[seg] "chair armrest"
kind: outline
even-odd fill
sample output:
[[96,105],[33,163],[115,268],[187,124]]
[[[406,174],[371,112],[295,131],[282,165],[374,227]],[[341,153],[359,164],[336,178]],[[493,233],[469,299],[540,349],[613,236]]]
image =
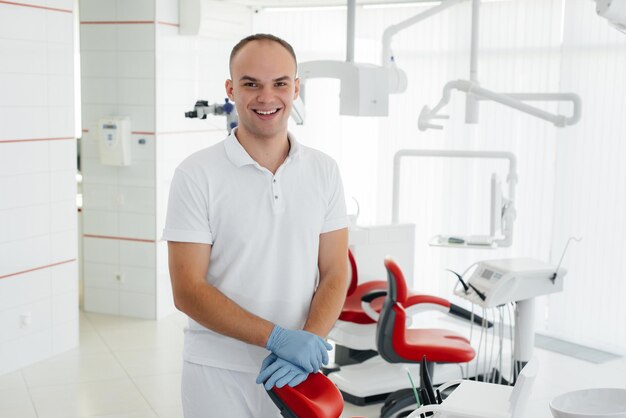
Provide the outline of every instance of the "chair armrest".
[[379,317],[379,313],[374,310],[371,306],[372,301],[381,297],[386,297],[387,293],[387,290],[374,290],[364,294],[361,298],[361,306],[366,315],[376,322],[377,322]]
[[450,302],[447,300],[436,296],[421,294],[408,295],[406,302],[402,304],[408,317],[414,314],[427,311],[437,311],[445,313],[450,313]]

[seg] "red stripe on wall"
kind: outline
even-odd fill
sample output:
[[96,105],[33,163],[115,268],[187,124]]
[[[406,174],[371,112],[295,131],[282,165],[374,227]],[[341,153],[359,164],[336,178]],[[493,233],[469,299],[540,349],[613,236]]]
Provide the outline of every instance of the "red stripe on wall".
[[157,23],[163,25],[171,26],[175,27],[179,27],[180,26],[178,23],[174,23],[159,21],[155,23]]
[[135,238],[124,237],[106,236],[88,234],[84,234],[83,237],[90,238],[106,239],[119,240],[150,243],[154,243],[158,242],[156,240],[152,240]]
[[0,279],[2,279],[22,274],[52,267],[72,262],[76,261],[76,259],[72,259],[64,261],[63,261],[51,264],[44,266],[34,268],[18,272],[13,273],[6,275],[0,276]]
[[4,4],[18,6],[35,8],[53,11],[68,13],[73,13],[73,10],[54,8],[24,3],[13,2],[9,1],[0,0],[0,4]]
[[73,140],[77,138],[73,137],[60,137],[58,138],[39,138],[29,139],[9,140],[0,140],[0,143],[8,143],[27,142],[50,141],[61,140]]
[[153,132],[134,131],[132,131],[131,134],[140,135],[155,135],[155,133]]

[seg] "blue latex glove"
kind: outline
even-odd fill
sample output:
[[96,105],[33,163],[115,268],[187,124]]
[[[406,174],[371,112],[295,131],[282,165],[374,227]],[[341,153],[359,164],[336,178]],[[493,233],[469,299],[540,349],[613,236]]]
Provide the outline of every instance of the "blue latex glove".
[[322,365],[328,363],[328,351],[332,349],[332,346],[320,337],[307,331],[283,329],[276,324],[267,342],[266,348],[279,357],[301,368],[308,373],[318,371]]
[[262,363],[261,370],[255,382],[259,384],[264,383],[265,390],[271,390],[274,386],[281,388],[287,384],[293,388],[305,380],[309,374],[300,368],[278,357],[274,354],[270,354]]

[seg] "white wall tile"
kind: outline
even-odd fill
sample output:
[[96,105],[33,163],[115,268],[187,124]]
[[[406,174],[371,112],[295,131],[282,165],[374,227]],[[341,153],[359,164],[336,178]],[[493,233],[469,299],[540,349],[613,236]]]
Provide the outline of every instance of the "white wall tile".
[[73,45],[63,44],[48,44],[46,49],[47,67],[47,74],[53,74],[74,75],[74,61],[73,63],[74,56]]
[[117,278],[117,275],[123,272],[118,265],[90,262],[84,262],[84,284],[86,288],[96,288],[114,290],[119,290],[120,286],[120,282]]
[[120,249],[120,264],[130,266],[155,268],[156,256],[156,243],[150,243],[127,241],[119,241]]
[[118,102],[121,105],[133,105],[154,106],[155,100],[155,83],[154,79],[126,78],[118,78],[117,88]]
[[117,186],[111,185],[106,185],[94,183],[94,184],[89,183],[83,186],[83,207],[84,211],[90,210],[109,211],[115,211],[119,206],[120,197]]
[[48,128],[47,137],[56,138],[75,138],[75,128],[74,124],[75,120],[74,115],[74,105],[69,105],[67,106],[52,106],[48,108]]
[[154,20],[155,13],[154,8],[155,10],[154,0],[117,0],[117,20],[122,21],[139,21]]
[[156,319],[156,301],[153,295],[129,292],[119,292],[120,303],[119,310],[120,314],[130,316],[149,319]]
[[24,174],[38,172],[45,172],[49,170],[48,153],[48,144],[44,141],[39,142],[9,143],[0,144],[0,177],[10,176],[18,174]]
[[154,51],[117,51],[116,56],[117,67],[115,73],[118,77],[129,78],[134,78],[155,79],[155,55]]
[[51,329],[45,329],[47,330],[29,335],[23,338],[13,340],[0,344],[0,374],[20,369],[25,366],[43,359],[51,355],[52,350],[51,347],[52,333]]
[[[80,141],[80,147],[81,159],[89,158],[93,160],[99,158],[98,149],[97,147],[98,145],[95,140],[96,136],[94,132],[83,132]],[[84,160],[82,164],[84,165]]]
[[46,235],[50,232],[51,224],[51,217],[50,208],[48,204],[13,208],[0,211],[0,242],[17,240],[21,240],[38,236]]
[[106,211],[90,209],[83,209],[82,213],[83,223],[83,233],[89,235],[111,236],[115,237],[120,235],[119,227],[119,215],[117,211]]
[[153,106],[139,105],[130,105],[118,104],[117,110],[120,115],[129,116],[131,119],[131,130],[135,132],[139,131],[142,132],[155,132],[155,112]]
[[43,10],[4,4],[0,4],[0,38],[11,39],[41,41],[46,40],[46,22],[45,17],[47,13]]
[[123,212],[119,212],[119,235],[125,237],[150,240],[154,239],[156,234],[155,227],[156,220],[154,215],[131,213]]
[[44,4],[48,7],[71,11],[75,13],[74,6],[74,1],[72,0],[45,0]]
[[41,74],[3,74],[0,78],[0,91],[2,91],[2,95],[0,95],[0,106],[27,106],[33,102],[33,98],[37,97],[41,99],[42,93],[46,91],[46,76]]
[[[149,161],[154,162],[156,158],[156,144],[154,135],[149,135],[133,134],[131,144],[131,153],[133,161]],[[144,140],[141,143],[140,140]]]
[[136,292],[150,294],[155,298],[156,292],[156,273],[154,268],[144,268],[132,266],[127,266],[121,265],[120,269],[122,273],[122,280],[120,284],[120,290],[128,292]]
[[76,230],[70,230],[68,231],[55,232],[50,235],[51,247],[51,258],[53,262],[63,261],[75,259],[78,251],[77,246],[77,241],[78,239]]
[[98,155],[98,159],[92,158],[86,158],[82,159],[81,165],[83,177],[83,190],[85,191],[88,184],[94,183],[110,185],[117,185],[118,172],[119,168],[115,166],[109,166],[101,164]]
[[81,51],[115,51],[117,43],[116,30],[117,25],[97,24],[81,24],[80,31]]
[[0,243],[0,276],[6,275],[28,270],[34,268],[45,266],[51,263],[50,240],[49,236],[40,236],[22,240]]
[[117,27],[117,49],[121,51],[150,51],[155,49],[154,24],[121,24],[119,25],[113,25]]
[[82,122],[83,128],[89,130],[91,134],[96,134],[97,122],[101,118],[117,115],[119,113],[117,104],[83,104],[82,109]]
[[72,75],[49,75],[46,77],[47,91],[47,98],[49,106],[72,106],[74,102],[74,81]]
[[[117,104],[118,100],[118,80],[109,74],[107,77],[83,77],[81,90],[83,103],[88,104]],[[98,54],[104,54],[106,53],[98,52]]]
[[18,73],[41,74],[45,73],[47,69],[46,52],[46,44],[39,42],[15,40],[0,39],[0,48],[3,58],[0,62],[0,73]]
[[79,312],[78,305],[78,294],[74,292],[66,292],[52,297],[52,322],[58,324],[70,321],[77,321]]
[[[12,340],[18,339],[44,331],[51,328],[51,297],[16,307],[7,309],[0,312],[0,329],[4,330],[0,336],[0,345]],[[28,324],[23,323],[22,318],[24,316],[28,317],[31,322]]]
[[116,9],[117,6],[116,1],[88,0],[80,0],[80,21],[115,21],[117,16]]
[[111,239],[105,239],[85,237],[83,239],[83,249],[85,265],[90,261],[101,263],[117,265],[119,262],[119,241]]
[[173,299],[173,296],[170,278],[169,279],[169,274],[159,273],[157,277],[157,314],[158,318],[161,318],[172,313],[176,310]]
[[76,170],[77,163],[76,152],[76,140],[60,140],[58,141],[47,141],[49,149],[50,167],[50,171],[65,170]]
[[174,79],[193,80],[197,78],[198,60],[198,56],[195,54],[183,51],[161,51],[159,47],[158,53],[156,54],[157,72],[157,79]]
[[47,138],[48,132],[48,124],[46,118],[38,119],[33,119],[33,114],[42,115],[46,115],[48,110],[46,107],[37,106],[21,107],[11,107],[4,107],[0,113],[0,140],[9,139],[7,140],[22,139]]
[[83,88],[83,99],[85,98],[84,87],[90,77],[111,77],[116,74],[117,62],[117,58],[118,54],[114,51],[104,50],[83,50],[81,44],[81,71]]
[[77,210],[76,199],[71,199],[73,200],[62,201],[51,203],[49,208],[50,218],[50,232],[73,231],[77,231]]
[[[192,106],[195,101],[199,99],[197,93],[197,80],[166,79],[158,78],[158,93],[157,100],[160,105],[183,105]],[[214,102],[219,100],[211,100],[209,102]],[[223,101],[219,99],[220,104]]]
[[48,42],[60,43],[72,45],[73,41],[74,29],[73,14],[69,13],[55,12],[48,12],[46,15],[46,38]]
[[69,170],[64,170],[52,171],[50,174],[50,199],[52,202],[61,201],[65,201],[75,199],[77,193],[76,176],[76,171],[74,168]]
[[34,174],[26,174],[7,177],[0,177],[0,190],[2,190],[3,197],[0,201],[0,210],[15,207],[22,207],[47,203],[50,199],[49,175],[46,173],[36,173]]
[[58,354],[67,351],[78,346],[79,344],[79,323],[78,318],[70,321],[62,323],[53,323],[52,328],[52,354]]
[[120,167],[119,170],[118,184],[121,186],[130,186],[153,187],[155,180],[155,163],[150,161],[137,161],[128,166]]
[[72,292],[78,292],[78,261],[74,261],[72,262],[63,264],[52,267],[49,269],[50,273],[52,293],[53,296],[63,293]]
[[23,305],[26,305],[41,300],[51,297],[51,274],[49,269],[42,269],[0,280],[0,312]]
[[120,313],[119,306],[119,292],[111,290],[87,287],[84,288],[84,308],[86,312],[93,312],[117,315]]
[[130,212],[140,214],[144,214],[153,215],[155,211],[155,188],[151,187],[142,187],[120,186],[119,189],[119,193],[121,197],[121,202],[120,209],[125,212]]

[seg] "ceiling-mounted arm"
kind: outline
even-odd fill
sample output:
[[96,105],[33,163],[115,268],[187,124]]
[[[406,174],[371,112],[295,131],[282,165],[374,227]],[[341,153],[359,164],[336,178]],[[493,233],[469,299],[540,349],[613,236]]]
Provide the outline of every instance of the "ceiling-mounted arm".
[[454,5],[467,0],[443,0],[441,4],[428,9],[423,12],[416,15],[397,24],[387,27],[383,34],[382,41],[383,47],[382,45],[382,66],[392,66],[395,62],[391,46],[391,42],[393,37],[399,32],[413,25],[447,9]]
[[[418,124],[419,129],[423,131],[427,129],[443,129],[442,125],[433,124],[430,120],[437,119],[448,119],[450,116],[438,114],[442,108],[449,103],[452,89],[460,90],[481,100],[492,100],[536,117],[543,119],[552,123],[558,127],[563,127],[577,123],[580,119],[581,113],[582,102],[579,96],[574,93],[497,93],[479,86],[477,84],[467,80],[455,80],[448,83],[444,86],[442,100],[432,109],[425,105],[420,113]],[[572,102],[573,107],[572,116],[567,116],[559,114],[554,114],[525,103],[523,101],[568,101]]]

